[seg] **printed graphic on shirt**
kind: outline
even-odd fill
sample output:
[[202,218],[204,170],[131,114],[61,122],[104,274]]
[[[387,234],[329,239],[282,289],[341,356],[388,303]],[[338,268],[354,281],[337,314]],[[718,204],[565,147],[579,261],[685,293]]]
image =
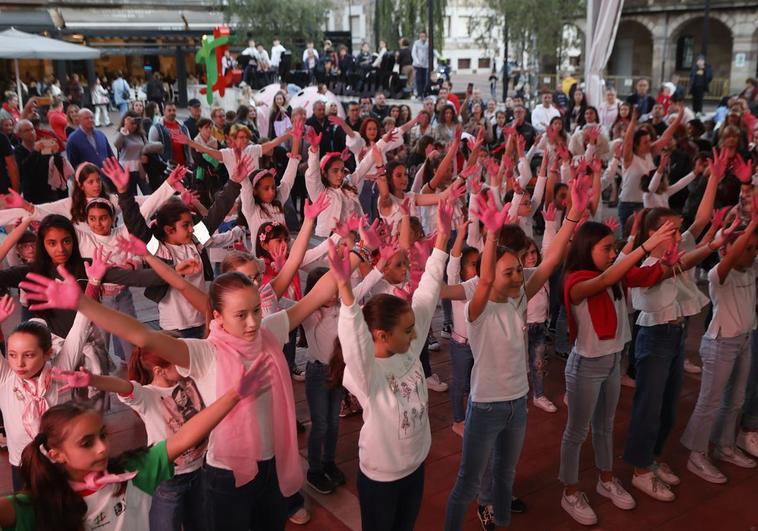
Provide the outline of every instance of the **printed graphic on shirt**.
[[[203,402],[195,383],[192,379],[181,379],[170,395],[161,398],[161,411],[167,427],[167,435],[174,434],[191,418],[204,408]],[[185,451],[176,459],[175,464],[178,468],[193,462],[201,458],[207,446],[207,438],[198,445]]]
[[386,377],[390,389],[395,396],[398,406],[398,439],[402,440],[416,436],[427,424],[426,410],[428,406],[428,397],[426,388],[424,384],[424,374],[419,368],[413,368],[398,380],[393,374]]

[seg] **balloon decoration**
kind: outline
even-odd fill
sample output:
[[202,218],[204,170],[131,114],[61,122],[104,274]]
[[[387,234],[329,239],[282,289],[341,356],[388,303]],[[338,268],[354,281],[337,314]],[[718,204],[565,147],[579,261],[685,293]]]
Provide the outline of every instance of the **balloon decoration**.
[[195,62],[199,64],[205,64],[206,70],[207,86],[199,91],[206,95],[206,100],[210,106],[213,102],[213,92],[216,91],[223,97],[225,93],[225,88],[232,85],[234,80],[234,74],[231,69],[225,76],[221,76],[222,68],[222,59],[226,50],[229,48],[229,43],[232,38],[232,34],[228,26],[220,26],[215,28],[212,36],[205,34],[202,38],[202,44],[195,57]]

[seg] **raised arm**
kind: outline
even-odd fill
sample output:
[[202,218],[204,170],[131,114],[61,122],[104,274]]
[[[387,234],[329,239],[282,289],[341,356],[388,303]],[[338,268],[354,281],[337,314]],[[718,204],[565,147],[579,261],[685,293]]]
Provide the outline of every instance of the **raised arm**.
[[[758,212],[756,212],[756,202],[754,199],[752,217],[750,222],[742,233],[728,250],[719,263],[716,270],[720,284],[724,283],[729,273],[733,268],[739,257],[743,256],[750,240],[758,228]],[[747,312],[753,309],[746,309]]]
[[32,217],[26,216],[21,219],[21,221],[7,236],[0,245],[0,261],[2,261],[15,246],[19,239],[26,231],[32,221]]
[[683,122],[684,112],[679,112],[674,120],[657,140],[651,144],[651,152],[657,153],[666,146],[668,145],[677,129]]
[[[172,140],[180,144],[184,144],[199,152],[206,154],[218,161],[223,161],[223,156],[220,150],[214,149],[194,141],[179,131],[175,130],[169,130]],[[154,138],[150,138],[151,142]]]
[[[711,218],[713,211],[717,190],[720,183],[723,179],[725,174],[717,165],[709,164],[711,168],[704,192],[697,209],[694,221],[687,230],[697,240],[700,236]],[[694,172],[697,173],[699,169],[699,165],[700,161],[696,161]]]
[[626,167],[630,165],[633,159],[633,140],[634,134],[637,124],[637,110],[635,105],[632,109],[631,119],[625,132],[623,140],[623,166]]

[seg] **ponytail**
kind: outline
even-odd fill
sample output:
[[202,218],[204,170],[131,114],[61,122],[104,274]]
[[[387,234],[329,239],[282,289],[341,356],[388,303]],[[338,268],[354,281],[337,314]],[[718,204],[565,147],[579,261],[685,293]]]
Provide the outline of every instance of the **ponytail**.
[[328,366],[327,387],[330,389],[334,389],[342,386],[344,371],[346,365],[343,357],[341,343],[338,337],[335,339],[333,353]]
[[155,367],[166,368],[172,364],[151,351],[141,347],[137,347],[132,351],[128,366],[128,378],[142,385],[147,385],[151,383],[153,379],[153,370]]

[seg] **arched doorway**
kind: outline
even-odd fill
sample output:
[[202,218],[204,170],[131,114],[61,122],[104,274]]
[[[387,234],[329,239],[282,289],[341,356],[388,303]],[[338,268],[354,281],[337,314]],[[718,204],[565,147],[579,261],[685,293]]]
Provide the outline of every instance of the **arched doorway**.
[[[668,49],[667,65],[671,65],[669,79],[675,75],[679,77],[680,84],[688,85],[690,68],[702,49],[703,39],[703,17],[694,17],[684,22],[671,33]],[[717,98],[729,91],[728,85],[731,71],[733,39],[732,32],[729,27],[717,18],[710,16],[707,57],[707,62],[711,65],[713,72],[713,80],[710,85],[709,96]]]
[[652,71],[653,40],[651,31],[641,23],[634,20],[622,20],[618,28],[614,45],[607,67],[607,79],[615,80],[616,89],[622,92],[630,91],[632,87],[623,85],[628,84],[628,80],[643,77],[650,78]]

